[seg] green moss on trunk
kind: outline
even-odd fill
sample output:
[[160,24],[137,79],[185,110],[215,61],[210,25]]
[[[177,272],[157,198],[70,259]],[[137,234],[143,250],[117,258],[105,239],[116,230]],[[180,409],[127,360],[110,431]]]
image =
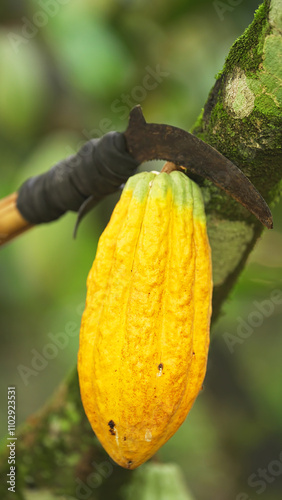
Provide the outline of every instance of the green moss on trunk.
[[[266,1],[257,11],[253,22],[245,32],[233,45],[209,97],[202,114],[192,131],[231,160],[247,175],[269,204],[273,206],[280,194],[282,173],[282,74],[281,63],[282,53],[281,18],[282,4],[281,0],[275,0],[274,2]],[[199,180],[204,190],[208,217],[208,226],[213,255],[214,279],[214,318],[219,311],[222,301],[227,295],[238,276],[249,253],[263,229],[258,221],[248,211],[208,182]]]

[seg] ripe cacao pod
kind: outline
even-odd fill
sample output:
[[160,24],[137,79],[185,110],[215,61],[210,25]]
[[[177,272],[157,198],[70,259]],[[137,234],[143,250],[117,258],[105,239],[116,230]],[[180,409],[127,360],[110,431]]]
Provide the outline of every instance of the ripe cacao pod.
[[78,368],[81,396],[86,414],[96,435],[110,456],[120,465],[133,470],[151,457],[177,430],[186,417],[202,385],[206,370],[209,343],[212,285],[210,250],[206,229],[205,213],[200,188],[179,170],[168,173],[144,172],[131,177],[127,182],[110,220],[99,241],[96,257],[88,277],[86,306],[82,319],[78,360]]

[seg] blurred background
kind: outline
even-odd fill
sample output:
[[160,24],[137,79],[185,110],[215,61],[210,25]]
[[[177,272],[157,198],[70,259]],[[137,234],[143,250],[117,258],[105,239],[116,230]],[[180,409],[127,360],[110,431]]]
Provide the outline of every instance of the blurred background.
[[[125,130],[129,109],[140,102],[147,121],[168,123],[189,130],[197,118],[231,45],[252,20],[259,1],[245,2],[190,0],[27,0],[8,0],[0,4],[0,198],[15,191],[26,178],[45,171],[58,161],[76,151],[91,137],[99,137],[110,130]],[[236,287],[225,305],[224,313],[213,329],[208,371],[204,389],[184,424],[176,434],[159,452],[160,460],[179,463],[195,500],[252,500],[256,498],[275,500],[281,499],[282,477],[282,334],[282,305],[274,302],[275,290],[282,292],[282,221],[280,203],[274,210],[274,230],[263,235]],[[119,196],[115,195],[104,200],[82,223],[75,242],[72,237],[76,216],[70,213],[55,223],[40,226],[0,250],[1,298],[0,439],[5,436],[7,425],[6,393],[8,385],[16,385],[18,397],[18,425],[40,408],[52,394],[57,385],[76,362],[79,327],[85,299],[87,274],[94,258],[98,239]],[[147,166],[159,170],[160,164]]]

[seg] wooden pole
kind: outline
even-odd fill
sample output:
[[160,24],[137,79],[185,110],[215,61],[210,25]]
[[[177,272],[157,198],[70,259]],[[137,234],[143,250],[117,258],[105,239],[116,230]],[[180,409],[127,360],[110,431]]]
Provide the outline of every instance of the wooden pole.
[[[0,200],[0,246],[2,246],[16,237],[23,233],[29,229],[34,226],[32,224],[25,220],[19,211],[16,204],[17,200],[18,193],[14,191],[14,193]],[[162,170],[162,172],[170,173],[171,171],[176,170],[185,171],[186,169],[184,167],[178,166],[171,162],[166,162]]]
[[32,227],[32,224],[31,224],[23,218],[18,209],[16,203],[18,194],[16,192],[0,200],[0,246],[1,246],[8,242]]

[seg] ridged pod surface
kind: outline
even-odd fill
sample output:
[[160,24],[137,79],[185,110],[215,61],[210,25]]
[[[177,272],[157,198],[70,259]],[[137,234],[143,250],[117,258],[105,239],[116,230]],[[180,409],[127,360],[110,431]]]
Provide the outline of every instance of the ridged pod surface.
[[176,431],[185,419],[202,385],[205,374],[208,353],[212,287],[210,248],[207,235],[204,208],[200,188],[179,170],[169,174],[163,173],[144,172],[131,177],[127,182],[110,220],[99,241],[96,257],[88,277],[86,305],[81,324],[78,368],[81,396],[85,411],[93,429],[104,448],[117,463],[125,468],[134,469],[151,457]]

